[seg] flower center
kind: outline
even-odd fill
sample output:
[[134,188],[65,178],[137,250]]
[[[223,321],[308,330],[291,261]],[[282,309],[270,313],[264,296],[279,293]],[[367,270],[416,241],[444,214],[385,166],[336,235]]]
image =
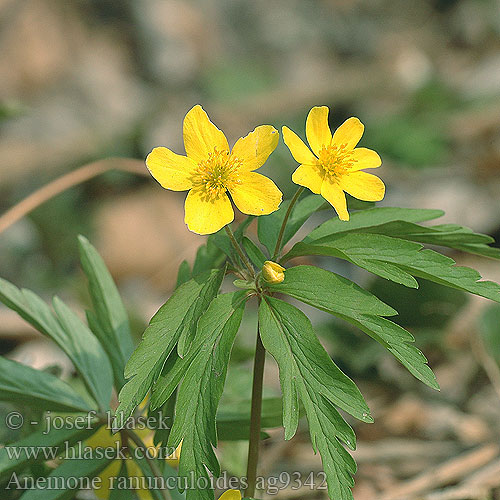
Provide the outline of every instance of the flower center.
[[335,145],[323,146],[319,153],[319,162],[325,173],[325,174],[331,178],[338,178],[347,173],[357,160],[353,159],[353,150],[346,151],[347,144],[342,144],[340,145]]
[[193,187],[204,190],[206,196],[211,199],[218,198],[234,185],[241,182],[238,177],[238,170],[243,162],[236,157],[232,157],[229,151],[225,150],[220,151],[214,146],[214,150],[209,154],[207,159],[199,163],[197,168],[193,173],[192,177]]

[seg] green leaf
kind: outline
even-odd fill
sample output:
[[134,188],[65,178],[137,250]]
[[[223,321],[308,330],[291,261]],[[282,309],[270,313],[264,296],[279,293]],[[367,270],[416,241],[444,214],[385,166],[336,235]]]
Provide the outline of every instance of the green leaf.
[[372,422],[368,407],[356,386],[333,362],[319,342],[307,317],[295,307],[275,298],[265,296],[259,309],[259,320],[260,334],[266,350],[271,353],[279,365],[280,379],[283,395],[283,418],[285,429],[285,439],[290,439],[295,433],[298,422],[298,397],[302,401],[309,424],[312,445],[315,451],[319,451],[327,478],[329,497],[341,500],[352,500],[351,488],[354,483],[352,477],[356,469],[355,462],[341,444],[343,441],[350,449],[355,449],[355,436],[353,430],[342,418],[334,405],[338,406],[358,418],[366,422]]
[[[248,440],[250,427],[251,400],[244,400],[246,401],[234,402],[221,406],[217,414],[217,432],[219,440],[223,441],[244,440]],[[264,398],[262,401],[261,424],[262,429],[276,428],[282,425],[282,398]]]
[[[222,301],[221,297],[225,297],[223,301],[233,301],[229,296],[233,294],[223,294],[215,298],[199,320],[194,340],[187,354],[182,358],[176,356],[172,356],[167,359],[163,367],[162,372],[153,386],[151,395],[150,408],[155,409],[163,405],[174,392],[184,376],[187,369],[196,355],[196,350],[204,347],[202,343],[207,334],[205,331],[208,327],[205,326],[211,314],[214,307]],[[244,307],[237,301],[244,301],[247,292],[239,291],[234,293],[234,303],[239,306]],[[225,317],[221,316],[220,320],[222,325],[226,321]]]
[[389,303],[398,311],[398,316],[393,319],[399,325],[423,335],[422,339],[428,345],[432,347],[433,343],[442,344],[442,336],[433,336],[433,340],[427,337],[426,331],[443,329],[450,320],[457,316],[468,301],[468,293],[440,285],[427,280],[420,280],[418,290],[402,287],[395,283],[388,282],[384,279],[376,279],[371,281],[368,290],[384,302]]
[[113,461],[106,458],[75,458],[66,460],[47,477],[49,485],[52,477],[55,485],[62,485],[63,489],[53,489],[47,488],[27,490],[21,497],[22,500],[70,500],[74,497],[79,488],[69,490],[67,486],[74,486],[75,482],[73,478],[92,478],[98,475]]
[[63,428],[61,429],[50,429],[50,432],[43,430],[32,433],[26,437],[14,443],[6,445],[0,449],[0,477],[4,478],[15,470],[21,471],[28,463],[34,463],[57,458],[61,453],[65,451],[65,446],[71,446],[94,433],[96,429],[75,429]]
[[43,410],[78,412],[87,412],[91,410],[87,403],[67,384],[51,374],[35,369],[17,362],[0,357],[0,400],[12,402]]
[[[152,488],[148,491],[155,500],[162,500],[164,498],[160,492],[160,486],[163,486],[161,481],[158,481],[156,477],[151,470],[149,463],[147,462],[145,458],[133,458],[146,478],[151,478],[151,484],[153,485],[157,484],[159,489]],[[156,464],[162,473],[164,479],[167,486],[172,482],[169,478],[177,478],[177,471],[169,465],[166,461],[155,459]],[[168,495],[171,500],[184,500],[186,495],[179,491],[177,487],[171,488],[173,489],[168,488]],[[173,481],[174,484],[177,484],[177,481]]]
[[[410,222],[400,221],[395,221],[362,229],[359,231],[385,235],[426,244],[431,244],[451,248],[465,252],[493,258],[500,259],[500,248],[490,247],[489,244],[494,242],[493,238],[487,235],[475,233],[470,229],[459,225],[451,224],[447,224],[431,226],[422,226]],[[315,244],[321,241],[315,240]]]
[[480,319],[479,330],[487,352],[494,358],[500,366],[500,306],[496,304],[493,304],[485,310]]
[[[312,214],[325,204],[325,200],[320,196],[312,194],[303,198],[293,208],[285,229],[281,245],[285,245],[296,233]],[[272,256],[276,245],[279,232],[287,210],[291,200],[286,200],[281,204],[279,209],[271,214],[266,216],[260,216],[258,220],[258,235],[260,242],[268,249],[270,257]]]
[[266,297],[261,306],[259,317],[262,338],[264,345],[277,361],[280,368],[280,381],[284,392],[283,407],[285,438],[290,439],[295,433],[298,420],[299,407],[296,401],[297,386],[302,383],[307,385],[311,391],[321,394],[331,402],[362,421],[373,422],[369,409],[356,386],[335,364],[320,343],[312,328],[310,321],[302,312],[292,305],[272,297]]
[[113,374],[111,364],[104,350],[97,339],[85,324],[57,297],[54,297],[53,306],[58,319],[64,331],[68,333],[67,338],[68,349],[77,354],[72,356],[68,354],[73,361],[77,370],[81,374],[87,385],[96,399],[101,409],[107,411],[109,408],[113,383]]
[[125,489],[120,487],[123,481],[127,481],[129,477],[127,469],[126,462],[122,461],[118,475],[116,477],[114,485],[116,485],[111,491],[109,496],[109,500],[135,500],[133,491],[129,489]]
[[225,255],[215,244],[212,239],[208,238],[206,244],[201,246],[198,248],[194,264],[193,263],[192,277],[195,277],[212,269],[220,268],[226,259]]
[[264,263],[267,259],[262,251],[253,241],[246,237],[244,237],[242,241],[243,246],[248,256],[252,262],[259,271],[263,267]]
[[[221,251],[234,263],[240,262],[240,259],[224,228],[208,237],[207,246],[211,243],[217,247]],[[245,231],[253,220],[254,216],[247,216],[234,232],[234,236],[237,242],[241,244]]]
[[302,255],[329,255],[347,260],[373,273],[401,284],[416,288],[417,284],[411,275],[423,278],[439,284],[475,294],[495,301],[500,303],[500,285],[489,281],[482,281],[479,273],[471,268],[456,266],[454,260],[429,249],[424,249],[421,244],[377,234],[347,233],[323,238],[320,243],[308,244],[298,243],[289,253],[286,258]]
[[185,259],[180,265],[179,268],[177,277],[176,288],[188,281],[191,277],[191,270],[189,264]]
[[102,328],[94,312],[87,309],[86,314],[87,323],[90,329],[93,333],[100,341],[107,354],[112,367],[114,383],[117,388],[121,388],[125,382],[125,379],[123,373],[123,367],[120,371],[119,367],[123,365],[124,361],[120,349],[113,349],[109,343],[109,338]]
[[[201,273],[209,270],[221,267],[228,257],[234,262],[238,262],[239,258],[236,253],[227,234],[223,228],[216,233],[209,236],[205,245],[199,246],[193,267],[192,276],[196,276]],[[245,232],[248,226],[252,221],[254,217],[250,216],[245,218],[243,222],[238,227],[234,232],[235,239],[240,243]]]
[[[334,243],[310,244],[299,242],[282,258],[281,262],[284,263],[296,257],[307,255],[323,255],[341,258],[370,271],[380,276],[400,284],[413,288],[418,288],[418,283],[410,274],[399,267],[386,261],[382,262],[370,259],[357,258],[350,255],[360,249],[350,249],[350,252],[345,252],[336,247]],[[338,238],[342,239],[343,234]],[[321,241],[327,240],[324,237]],[[393,253],[394,248],[390,250]],[[366,249],[367,254],[369,249]],[[370,258],[372,256],[370,251]]]
[[255,290],[256,285],[254,280],[250,281],[241,279],[237,279],[233,281],[233,285],[238,288],[242,289],[251,290]]
[[350,220],[346,222],[337,218],[333,218],[325,222],[312,231],[303,241],[309,243],[329,235],[334,234],[352,231],[379,225],[394,221],[421,222],[438,218],[445,214],[442,210],[422,209],[416,209],[393,207],[378,207],[360,211],[350,215]]
[[[148,417],[152,417],[152,421],[160,425],[150,426],[149,428],[155,430],[154,435],[154,445],[163,444],[167,444],[175,413],[176,391],[159,407],[154,409],[150,405],[148,408]],[[176,354],[172,352],[171,356],[176,356]]]
[[89,291],[95,312],[90,314],[91,318],[89,324],[106,351],[111,361],[116,386],[119,390],[124,383],[123,373],[125,365],[133,350],[133,342],[127,313],[115,284],[103,260],[97,251],[86,238],[80,235],[78,239],[81,264],[88,281]]
[[119,396],[120,404],[117,411],[116,427],[121,427],[137,405],[141,403],[154,382],[158,378],[165,361],[182,337],[184,341],[184,346],[189,346],[189,342],[192,338],[199,319],[219,290],[225,271],[225,269],[208,271],[197,276],[180,286],[152,318],[148,327],[144,333],[142,340],[132,355],[125,368],[125,377],[130,378],[122,389]]
[[293,296],[300,296],[306,303],[315,302],[323,308],[327,308],[348,317],[357,317],[364,314],[383,316],[393,316],[397,314],[395,310],[370,293],[348,279],[329,271],[313,266],[301,265],[286,269],[284,282],[280,283],[267,285],[269,290]]
[[223,254],[234,262],[237,258],[237,256],[230,240],[226,233],[224,228],[217,232],[210,235],[208,237],[207,243],[212,244],[220,250]]
[[387,349],[417,378],[432,388],[439,389],[434,375],[428,365],[425,357],[412,343],[414,339],[410,332],[383,317],[398,314],[395,310],[349,280],[329,271],[311,266],[298,266],[285,270],[285,280],[281,283],[267,286],[271,291],[283,293],[343,319],[358,327]]
[[[241,321],[245,302],[245,292],[236,292],[221,295],[214,299],[200,320],[193,344],[184,358],[178,358],[164,372],[154,388],[151,403],[155,407],[165,401],[182,379],[178,389],[174,423],[169,438],[168,445],[176,448],[182,440],[182,452],[180,458],[179,475],[184,476],[194,475],[195,482],[200,478],[208,478],[207,469],[215,476],[220,475],[220,468],[213,449],[217,444],[217,439],[215,419],[218,405],[223,389],[232,345]],[[209,489],[187,489],[187,499],[213,499],[213,490]]]
[[35,294],[28,290],[21,290],[5,280],[0,279],[0,301],[15,311],[24,319],[39,331],[53,340],[68,356],[81,376],[87,388],[102,410],[108,410],[112,387],[112,377],[110,364],[107,356],[96,337],[80,319],[59,299],[55,298],[53,303],[56,315],[54,315],[50,307]]
[[360,200],[346,193],[347,208],[350,214],[352,211],[356,211],[365,210],[376,206],[375,202],[371,201],[366,201]]
[[182,358],[190,346],[196,333],[197,323],[200,317],[204,314],[212,300],[217,296],[225,274],[225,268],[211,272],[207,281],[195,299],[190,310],[187,312],[185,321],[186,325],[182,328],[178,339],[177,350],[178,355]]

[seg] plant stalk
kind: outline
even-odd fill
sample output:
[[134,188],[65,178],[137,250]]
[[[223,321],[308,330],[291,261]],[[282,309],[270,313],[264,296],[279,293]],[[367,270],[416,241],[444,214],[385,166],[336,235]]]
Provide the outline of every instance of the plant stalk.
[[254,367],[251,405],[250,428],[248,457],[247,468],[247,487],[245,493],[245,497],[254,497],[255,493],[257,476],[257,469],[259,454],[260,443],[261,425],[262,395],[263,387],[263,379],[265,360],[265,349],[262,343],[259,330],[257,332],[256,349],[254,361]]
[[292,210],[295,204],[302,193],[305,187],[300,186],[294,195],[288,207],[283,220],[279,233],[272,259],[270,260],[274,261],[278,256],[281,249],[281,245],[284,234],[285,229]]
[[132,173],[144,176],[150,176],[142,160],[126,158],[108,158],[87,164],[56,179],[37,190],[9,209],[0,216],[0,233],[1,233],[40,205],[68,189],[113,169]]
[[249,260],[246,256],[243,250],[237,241],[232,230],[229,225],[225,225],[225,230],[233,246],[237,252],[243,263],[249,272],[251,278],[255,278],[255,274],[254,269]]

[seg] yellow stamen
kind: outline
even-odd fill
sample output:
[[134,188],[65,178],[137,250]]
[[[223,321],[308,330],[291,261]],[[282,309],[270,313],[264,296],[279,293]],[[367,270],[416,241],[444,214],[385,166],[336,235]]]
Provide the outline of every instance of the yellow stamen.
[[236,184],[240,184],[241,182],[238,176],[238,170],[243,162],[236,157],[231,156],[229,151],[226,150],[220,151],[214,146],[214,151],[209,154],[207,159],[199,163],[197,168],[193,173],[192,177],[193,187],[203,189],[207,197],[211,199],[216,199]]
[[349,171],[356,161],[353,157],[353,150],[346,150],[347,146],[345,143],[338,146],[334,145],[323,146],[319,153],[319,162],[324,171],[330,178],[337,179]]

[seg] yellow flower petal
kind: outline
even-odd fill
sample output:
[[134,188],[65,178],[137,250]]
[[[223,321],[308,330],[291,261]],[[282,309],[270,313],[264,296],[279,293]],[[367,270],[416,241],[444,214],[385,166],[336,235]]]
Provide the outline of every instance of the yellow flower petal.
[[354,197],[366,201],[379,201],[383,199],[385,194],[385,186],[381,179],[374,175],[361,171],[346,174],[341,180],[342,189]]
[[325,179],[322,185],[321,191],[321,195],[333,206],[336,211],[338,215],[340,220],[349,220],[349,214],[347,210],[347,206],[346,199],[345,195],[341,188],[337,182],[332,182],[328,179]]
[[306,165],[300,165],[294,172],[292,175],[292,181],[297,184],[306,187],[316,194],[320,194],[323,180],[322,170],[318,166]]
[[92,448],[95,448],[99,446],[104,447],[115,447],[120,445],[121,441],[120,434],[112,434],[112,432],[104,426],[101,426],[95,433],[86,440],[86,445]]
[[182,449],[182,440],[180,443],[174,451],[174,452],[165,458],[165,459],[169,465],[173,467],[177,467],[179,465],[181,449]]
[[275,149],[279,140],[279,133],[275,128],[269,125],[258,126],[253,131],[243,138],[238,139],[233,148],[231,156],[243,161],[240,170],[249,172],[257,169],[263,165],[269,156]]
[[283,138],[285,143],[286,144],[295,160],[299,163],[304,164],[314,165],[317,160],[315,156],[299,137],[297,134],[287,127],[285,125],[282,129]]
[[151,174],[160,184],[164,188],[176,191],[181,191],[189,189],[192,187],[191,177],[196,165],[192,160],[185,156],[179,155],[164,147],[158,147],[153,149],[146,159],[146,164]]
[[216,197],[208,197],[204,189],[191,189],[186,198],[185,205],[185,222],[190,230],[198,234],[209,234],[214,233],[234,220],[234,214],[232,206],[227,194],[224,193]]
[[242,496],[240,491],[238,490],[230,489],[223,493],[219,498],[219,500],[241,500]]
[[364,126],[358,118],[352,117],[344,122],[334,133],[332,143],[335,145],[340,146],[344,144],[346,145],[346,150],[350,150],[355,148],[362,136],[364,131]]
[[139,486],[139,488],[134,490],[140,500],[153,500],[153,496],[151,492],[147,487],[143,488],[143,486],[148,486],[148,481],[143,479],[144,475],[141,468],[135,461],[131,460],[127,460],[126,464],[128,477],[131,482],[131,486]]
[[230,193],[235,204],[241,212],[250,215],[267,215],[277,210],[282,199],[282,194],[272,180],[260,174],[254,172],[250,172],[240,176],[240,182],[230,189]]
[[195,105],[187,114],[184,120],[183,127],[183,133],[185,149],[188,157],[195,161],[197,164],[207,159],[209,153],[213,152],[215,147],[220,151],[229,151],[229,147],[225,134],[213,124],[206,113],[200,105]]
[[[111,491],[110,486],[115,477],[118,477],[121,465],[121,460],[113,460],[98,476],[100,479],[100,485],[96,488],[94,490],[95,495],[101,499],[108,499]],[[101,444],[100,446],[105,446]]]
[[349,159],[355,161],[354,165],[349,169],[352,171],[356,171],[367,168],[376,168],[380,166],[382,162],[381,158],[375,151],[365,148],[357,148],[352,151],[352,154]]
[[329,109],[325,106],[313,107],[310,111],[306,120],[306,137],[313,152],[318,155],[320,150],[325,146],[329,146],[331,142],[332,137],[328,122]]

